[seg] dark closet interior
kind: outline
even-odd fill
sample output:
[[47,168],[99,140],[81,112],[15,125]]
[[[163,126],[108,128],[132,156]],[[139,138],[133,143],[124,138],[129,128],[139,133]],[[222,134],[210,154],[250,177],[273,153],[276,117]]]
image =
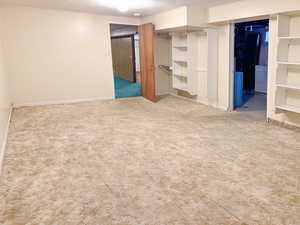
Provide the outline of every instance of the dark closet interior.
[[[255,96],[256,88],[255,89],[256,81],[256,75],[257,65],[263,66],[267,67],[268,61],[268,50],[269,20],[261,20],[257,21],[238,23],[235,26],[235,71],[240,73],[243,77],[241,80],[241,84],[235,87],[243,90],[239,93],[243,93],[243,103],[247,102],[254,94]],[[239,107],[237,104],[235,107]]]

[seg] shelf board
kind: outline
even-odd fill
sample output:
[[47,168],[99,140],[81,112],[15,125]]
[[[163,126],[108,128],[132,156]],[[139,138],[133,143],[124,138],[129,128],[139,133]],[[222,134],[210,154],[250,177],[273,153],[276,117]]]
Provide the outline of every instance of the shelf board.
[[176,59],[172,60],[176,63],[187,64],[187,61],[185,60],[174,60]]
[[173,73],[174,76],[187,77],[187,75],[185,74]]
[[293,65],[300,66],[300,62],[291,62],[281,61],[277,61],[278,64],[287,65]]
[[199,68],[196,70],[199,72],[207,72],[207,69],[203,69]]
[[283,88],[296,90],[300,90],[300,86],[296,87],[298,86],[295,86],[287,84],[277,84],[277,87]]
[[300,107],[291,106],[285,105],[277,105],[276,108],[282,110],[296,113],[300,113]]
[[187,51],[188,47],[186,46],[176,46],[172,47],[183,51]]
[[296,39],[300,40],[300,36],[288,36],[286,37],[279,37],[280,40],[298,40]]

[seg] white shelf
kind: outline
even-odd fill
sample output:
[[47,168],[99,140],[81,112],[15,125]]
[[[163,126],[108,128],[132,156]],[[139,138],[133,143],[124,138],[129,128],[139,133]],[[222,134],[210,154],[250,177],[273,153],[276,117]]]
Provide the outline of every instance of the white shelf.
[[283,88],[296,90],[300,90],[300,85],[299,87],[287,84],[277,84],[277,87]]
[[187,74],[173,73],[174,76],[187,77]]
[[286,37],[279,37],[280,40],[300,40],[300,36],[288,36]]
[[300,113],[300,108],[292,106],[282,105],[277,105],[276,108],[282,110],[296,113]]
[[300,66],[300,62],[289,62],[281,61],[277,61],[278,64],[285,65],[293,65]]
[[176,59],[172,60],[176,63],[185,64],[187,64],[187,60],[181,60],[177,59],[179,60]]
[[188,47],[186,46],[174,46],[174,48],[184,51],[187,51]]
[[[218,82],[218,68],[216,59],[218,55],[218,30],[209,28],[207,29],[195,32],[178,33],[174,32],[170,34],[172,37],[172,54],[173,72],[172,76],[173,88],[186,91],[191,95],[195,96],[196,95],[202,94],[206,96],[208,100],[212,102],[217,101],[218,90],[217,86]],[[200,91],[199,84],[201,80],[201,85],[202,89]]]
[[299,16],[278,15],[277,21],[278,29],[278,40],[279,40],[277,48],[277,61],[278,67],[277,71],[276,84],[276,89],[275,108],[283,112],[289,112],[300,113],[300,106],[295,106],[295,104],[299,99],[300,101],[298,91],[300,91],[300,87],[299,82],[300,76],[299,70],[300,66],[300,62],[298,46],[300,40],[299,27]]

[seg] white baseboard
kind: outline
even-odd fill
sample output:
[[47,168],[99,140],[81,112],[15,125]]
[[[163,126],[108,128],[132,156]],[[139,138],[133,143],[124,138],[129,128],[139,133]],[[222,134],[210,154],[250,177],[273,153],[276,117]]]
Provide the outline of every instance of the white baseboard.
[[198,102],[196,101],[198,100],[189,98],[182,96],[178,95],[174,93],[169,93],[169,95],[179,98],[185,100],[190,101],[196,103]]
[[164,92],[156,94],[156,96],[163,96],[171,94],[168,92]]
[[196,99],[186,98],[188,97],[180,96],[178,95],[173,93],[169,93],[169,95],[171,95],[175,97],[183,99],[189,101],[196,103],[205,105],[213,107],[224,111],[228,111],[229,110],[225,107],[219,106],[215,104],[211,104],[206,102],[200,101]]
[[11,106],[9,110],[9,113],[8,120],[4,135],[3,139],[3,143],[1,144],[0,153],[0,175],[2,174],[2,170],[4,158],[5,153],[7,144],[8,135],[9,129],[11,118],[13,107]]
[[53,101],[37,102],[29,103],[15,104],[14,103],[13,108],[27,107],[38,106],[55,105],[64,104],[76,103],[91,102],[105,100],[112,100],[115,98],[113,97],[98,97],[100,98],[96,98],[80,99],[67,100],[57,101]]

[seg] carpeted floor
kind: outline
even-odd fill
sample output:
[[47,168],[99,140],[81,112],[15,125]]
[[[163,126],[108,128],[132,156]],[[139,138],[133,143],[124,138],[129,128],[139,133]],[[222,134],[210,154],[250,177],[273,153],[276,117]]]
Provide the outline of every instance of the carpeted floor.
[[24,108],[14,109],[9,135],[8,144],[0,186],[0,224],[9,225],[116,225],[285,225],[300,225],[300,133],[268,124],[240,113],[228,113],[172,97],[166,97],[155,104],[141,98],[63,105]]

